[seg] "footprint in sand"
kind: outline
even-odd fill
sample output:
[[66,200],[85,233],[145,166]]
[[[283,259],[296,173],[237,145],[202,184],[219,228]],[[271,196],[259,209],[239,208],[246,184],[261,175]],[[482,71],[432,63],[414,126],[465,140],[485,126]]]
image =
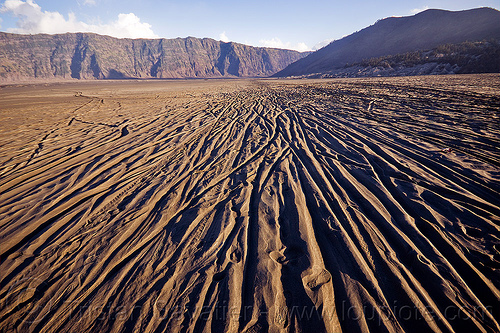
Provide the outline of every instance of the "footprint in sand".
[[241,215],[240,210],[239,208],[233,205],[230,209],[231,209],[231,211],[235,213],[235,215],[239,217]]
[[240,250],[237,248],[230,252],[229,257],[230,260],[235,263],[239,263],[241,260],[242,255]]
[[79,250],[81,246],[81,242],[79,241],[73,241],[64,251],[63,253],[66,254],[71,254]]
[[291,248],[287,248],[280,250],[282,251],[273,251],[269,253],[269,255],[273,260],[279,264],[283,265],[287,265],[290,264],[295,265],[299,262],[300,258],[304,257],[304,252],[298,247],[289,247]]
[[226,270],[219,272],[214,274],[213,276],[213,280],[217,282],[221,281],[225,278],[227,274]]
[[284,264],[287,260],[285,256],[281,253],[278,251],[272,251],[269,255],[274,261],[280,264]]
[[305,286],[306,286],[312,290],[316,290],[323,285],[331,281],[331,274],[325,269],[318,267],[313,267],[312,272],[312,274],[308,275],[303,278],[303,282]]
[[286,328],[289,324],[289,313],[288,308],[286,305],[286,298],[285,294],[287,294],[286,290],[284,293],[277,293],[275,297],[275,303],[274,317],[274,321],[277,326],[281,328]]

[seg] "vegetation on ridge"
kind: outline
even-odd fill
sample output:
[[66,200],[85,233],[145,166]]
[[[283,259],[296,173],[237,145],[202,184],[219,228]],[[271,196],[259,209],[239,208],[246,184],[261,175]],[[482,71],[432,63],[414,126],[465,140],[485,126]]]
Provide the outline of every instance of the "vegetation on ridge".
[[408,52],[400,54],[372,58],[364,60],[356,64],[352,64],[345,66],[346,68],[355,65],[387,68],[404,67],[410,67],[425,64],[431,62],[435,62],[441,64],[448,64],[459,67],[456,73],[464,74],[467,73],[496,73],[500,72],[500,40],[488,40],[490,41],[472,42],[466,42],[455,44],[448,43],[437,47],[431,50]]

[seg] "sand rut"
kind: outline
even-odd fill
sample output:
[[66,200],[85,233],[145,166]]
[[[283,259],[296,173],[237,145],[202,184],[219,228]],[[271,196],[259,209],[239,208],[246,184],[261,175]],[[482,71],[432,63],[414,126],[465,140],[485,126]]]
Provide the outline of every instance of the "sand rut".
[[[62,85],[38,109],[13,103],[2,106],[6,121],[1,125],[0,184],[0,330],[48,332],[57,331],[233,332],[448,331],[500,331],[500,159],[498,155],[500,94],[479,87],[498,84],[497,76],[311,81],[106,82]],[[0,100],[32,93],[44,93],[44,86],[5,87],[0,90]],[[26,116],[24,122],[13,116],[18,112]]]

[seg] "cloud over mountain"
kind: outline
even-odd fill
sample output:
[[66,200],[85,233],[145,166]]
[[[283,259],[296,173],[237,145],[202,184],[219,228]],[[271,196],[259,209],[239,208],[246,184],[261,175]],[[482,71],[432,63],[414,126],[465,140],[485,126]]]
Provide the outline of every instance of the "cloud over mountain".
[[66,19],[63,14],[57,12],[45,11],[36,3],[32,0],[7,0],[0,9],[1,13],[9,13],[18,18],[17,27],[8,30],[9,32],[18,33],[28,33],[32,34],[37,33],[45,33],[52,34],[70,32],[92,32],[120,38],[157,38],[158,36],[154,33],[150,24],[143,22],[133,13],[120,13],[115,21],[107,23],[90,24],[78,20],[73,12],[68,14]]
[[224,31],[220,34],[219,35],[219,40],[223,41],[224,42],[229,42],[231,41],[226,34],[226,31]]
[[300,52],[311,51],[311,48],[306,45],[306,44],[301,42],[296,44],[293,44],[289,42],[284,42],[279,39],[280,38],[275,37],[268,40],[263,39],[259,40],[259,42],[260,46],[273,48],[290,49],[295,50]]

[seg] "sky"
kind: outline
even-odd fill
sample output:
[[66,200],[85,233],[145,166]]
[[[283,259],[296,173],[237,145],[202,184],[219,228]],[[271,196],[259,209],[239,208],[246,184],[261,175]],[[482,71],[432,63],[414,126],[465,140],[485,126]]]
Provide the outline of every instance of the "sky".
[[192,36],[202,38],[206,37],[227,42],[231,41],[250,45],[294,49],[300,51],[315,50],[329,43],[375,23],[379,19],[392,16],[409,16],[429,8],[435,8],[451,10],[461,10],[479,7],[490,7],[500,10],[500,0],[418,0],[412,1],[390,0],[385,1],[369,0],[332,1],[322,0],[215,0],[209,1],[175,0],[0,0],[0,31],[27,34],[43,33],[92,32],[122,38],[171,38]]

